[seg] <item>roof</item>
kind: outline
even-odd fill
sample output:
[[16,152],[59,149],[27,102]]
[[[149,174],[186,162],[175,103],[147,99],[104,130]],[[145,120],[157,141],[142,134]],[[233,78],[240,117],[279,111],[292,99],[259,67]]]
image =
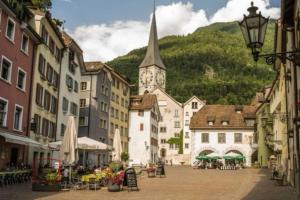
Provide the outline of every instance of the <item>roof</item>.
[[93,61],[89,62],[85,62],[85,68],[86,72],[95,72],[103,68],[104,68],[104,64],[102,62],[98,61]]
[[156,103],[157,105],[157,100],[156,95],[147,93],[148,94],[132,96],[130,98],[130,104],[129,109],[132,110],[148,110],[152,108]]
[[164,90],[160,87],[158,86],[154,88],[151,92],[152,93],[154,93],[154,91],[159,90],[160,91],[168,97],[174,102],[181,107],[182,107],[182,103],[181,103],[177,101],[170,95]]
[[[251,119],[255,118],[255,107],[253,106],[242,106],[242,111],[239,113],[235,110],[240,108],[234,105],[206,105],[201,109],[191,118],[190,129],[252,129],[255,127],[251,126],[247,126],[245,119]],[[225,121],[223,120],[229,121],[229,125],[222,125],[222,121]],[[213,125],[208,125],[208,121],[214,121]]]
[[199,102],[205,105],[206,104],[206,100],[202,100],[204,101],[200,100],[197,96],[192,96],[191,98],[184,103],[184,106],[191,102],[191,101],[195,99]]
[[79,52],[82,53],[82,49],[80,47],[72,37],[64,31],[62,31],[62,38],[64,42],[65,46],[70,47],[71,47],[72,44],[76,47]]
[[160,56],[159,49],[157,33],[156,20],[155,11],[154,9],[152,20],[150,32],[149,40],[146,54],[143,61],[142,62],[139,67],[141,67],[140,68],[154,65],[161,68],[165,69],[165,65],[164,65]]

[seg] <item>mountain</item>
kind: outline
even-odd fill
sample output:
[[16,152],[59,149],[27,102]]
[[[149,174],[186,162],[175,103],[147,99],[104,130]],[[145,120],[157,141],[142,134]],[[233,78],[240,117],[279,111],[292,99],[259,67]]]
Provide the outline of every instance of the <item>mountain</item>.
[[[159,40],[160,50],[161,56],[167,69],[167,73],[166,91],[180,102],[184,102],[194,95],[195,95],[211,104],[248,104],[254,96],[256,92],[262,89],[264,85],[271,83],[274,78],[275,73],[272,69],[272,66],[267,65],[262,58],[257,64],[253,60],[249,49],[246,49],[245,43],[239,28],[237,22],[230,22],[228,23],[216,23],[206,27],[198,28],[194,33],[183,36],[168,36]],[[133,94],[137,93],[138,81],[138,66],[141,63],[146,52],[146,47],[142,48],[136,49],[124,56],[121,56],[106,63],[128,77],[135,86],[133,89]],[[272,52],[274,41],[275,22],[271,21],[268,27],[263,52]]]

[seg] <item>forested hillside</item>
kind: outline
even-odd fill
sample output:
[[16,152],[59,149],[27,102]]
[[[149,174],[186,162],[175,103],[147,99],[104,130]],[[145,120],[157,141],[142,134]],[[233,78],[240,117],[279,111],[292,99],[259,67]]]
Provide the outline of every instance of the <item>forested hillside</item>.
[[[238,26],[237,22],[232,22],[228,23],[218,23],[205,27],[200,28],[193,33],[186,36],[168,36],[159,40],[161,55],[167,69],[167,92],[180,102],[184,102],[193,95],[206,100],[210,104],[214,103],[227,104],[248,104],[257,91],[261,90],[264,85],[270,83],[274,77],[274,72],[271,66],[264,64],[264,60],[259,61],[257,64],[253,61],[249,49],[246,49],[242,35]],[[131,79],[132,83],[137,86],[133,89],[133,94],[137,93],[138,67],[141,63],[146,51],[146,47],[134,50],[124,56],[119,57],[107,63],[110,66],[116,69]],[[265,41],[264,52],[271,52],[273,48],[274,32],[275,22],[270,22]]]

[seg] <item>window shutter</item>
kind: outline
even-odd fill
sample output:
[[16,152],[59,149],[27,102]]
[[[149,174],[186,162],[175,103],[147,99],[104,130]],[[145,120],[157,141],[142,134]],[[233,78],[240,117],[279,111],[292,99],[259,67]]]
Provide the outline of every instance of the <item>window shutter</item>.
[[85,82],[87,83],[87,90],[91,90],[89,89],[91,88],[90,81]]

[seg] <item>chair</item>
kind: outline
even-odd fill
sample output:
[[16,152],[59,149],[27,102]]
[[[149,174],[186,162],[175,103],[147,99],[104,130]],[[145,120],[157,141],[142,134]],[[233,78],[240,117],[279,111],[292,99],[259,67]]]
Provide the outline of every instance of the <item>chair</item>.
[[96,181],[96,178],[89,178],[89,189],[92,190],[92,189],[96,191],[98,189],[100,189],[99,183]]

